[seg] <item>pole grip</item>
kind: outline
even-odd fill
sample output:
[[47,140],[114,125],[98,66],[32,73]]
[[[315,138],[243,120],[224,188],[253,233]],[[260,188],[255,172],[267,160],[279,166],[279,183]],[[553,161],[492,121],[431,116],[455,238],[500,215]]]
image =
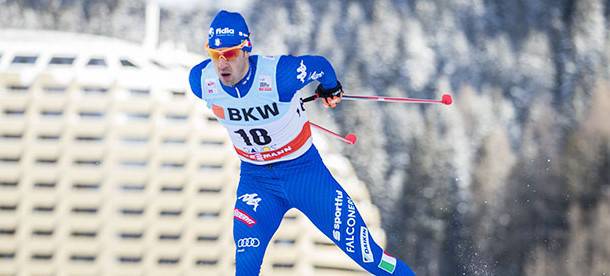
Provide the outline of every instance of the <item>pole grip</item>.
[[316,94],[313,95],[303,99],[302,100],[304,103],[307,102],[316,100],[318,97],[318,95]]

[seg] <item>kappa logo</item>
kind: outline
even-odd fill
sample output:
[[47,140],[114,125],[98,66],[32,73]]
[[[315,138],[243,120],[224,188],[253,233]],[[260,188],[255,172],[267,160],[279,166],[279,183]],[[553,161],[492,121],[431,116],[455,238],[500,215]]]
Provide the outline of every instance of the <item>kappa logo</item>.
[[211,38],[214,34],[214,28],[212,27],[210,27],[208,34],[208,38]]
[[234,218],[242,222],[248,226],[249,227],[251,227],[255,225],[256,223],[256,221],[251,217],[241,210],[236,208],[234,210]]
[[241,196],[237,198],[240,199],[248,205],[253,206],[253,210],[256,212],[257,207],[259,206],[259,202],[263,200],[255,193],[252,194],[247,194],[241,195]]
[[367,228],[361,226],[360,229],[360,243],[361,247],[362,259],[364,263],[369,263],[374,262],[374,259],[370,245],[369,238],[369,233]]
[[300,65],[297,69],[297,73],[299,73],[296,78],[302,82],[303,84],[305,81],[305,79],[307,75],[306,69],[307,71],[307,67],[304,65],[303,60],[301,60]]

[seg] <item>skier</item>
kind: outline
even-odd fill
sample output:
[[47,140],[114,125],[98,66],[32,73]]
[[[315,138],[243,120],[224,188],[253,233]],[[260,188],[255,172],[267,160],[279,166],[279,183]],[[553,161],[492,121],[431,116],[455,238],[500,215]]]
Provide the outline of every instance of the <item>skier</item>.
[[343,90],[330,63],[322,56],[293,56],[285,55],[277,57],[250,55],[252,48],[248,26],[241,14],[222,10],[212,20],[208,35],[207,51],[210,57],[192,68],[189,79],[193,93],[204,101],[227,131],[241,161],[239,182],[234,210],[233,234],[236,247],[236,275],[258,275],[267,245],[278,228],[285,213],[292,208],[296,208],[306,215],[321,231],[352,259],[367,271],[375,275],[414,275],[413,271],[403,262],[388,254],[375,242],[351,198],[333,177],[325,165],[312,141],[310,127],[301,97],[297,96],[298,91],[313,81],[319,82],[316,92],[326,107],[334,108],[341,100]]

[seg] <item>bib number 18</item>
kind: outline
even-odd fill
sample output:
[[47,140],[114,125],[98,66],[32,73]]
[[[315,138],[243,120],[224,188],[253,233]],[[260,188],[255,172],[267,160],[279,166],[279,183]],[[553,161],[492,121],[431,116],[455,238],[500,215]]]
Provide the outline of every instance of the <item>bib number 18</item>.
[[258,145],[262,146],[271,143],[271,138],[268,134],[268,133],[265,129],[255,128],[249,130],[247,134],[244,129],[240,129],[234,132],[240,135],[244,141],[248,146],[252,146],[252,141]]

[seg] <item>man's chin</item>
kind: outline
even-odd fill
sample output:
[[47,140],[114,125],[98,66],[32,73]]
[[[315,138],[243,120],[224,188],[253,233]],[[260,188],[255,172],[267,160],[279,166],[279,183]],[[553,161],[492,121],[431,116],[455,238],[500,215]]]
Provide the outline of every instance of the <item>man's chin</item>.
[[231,86],[233,85],[233,81],[231,75],[226,76],[222,76],[221,74],[220,79],[220,80],[224,85]]

